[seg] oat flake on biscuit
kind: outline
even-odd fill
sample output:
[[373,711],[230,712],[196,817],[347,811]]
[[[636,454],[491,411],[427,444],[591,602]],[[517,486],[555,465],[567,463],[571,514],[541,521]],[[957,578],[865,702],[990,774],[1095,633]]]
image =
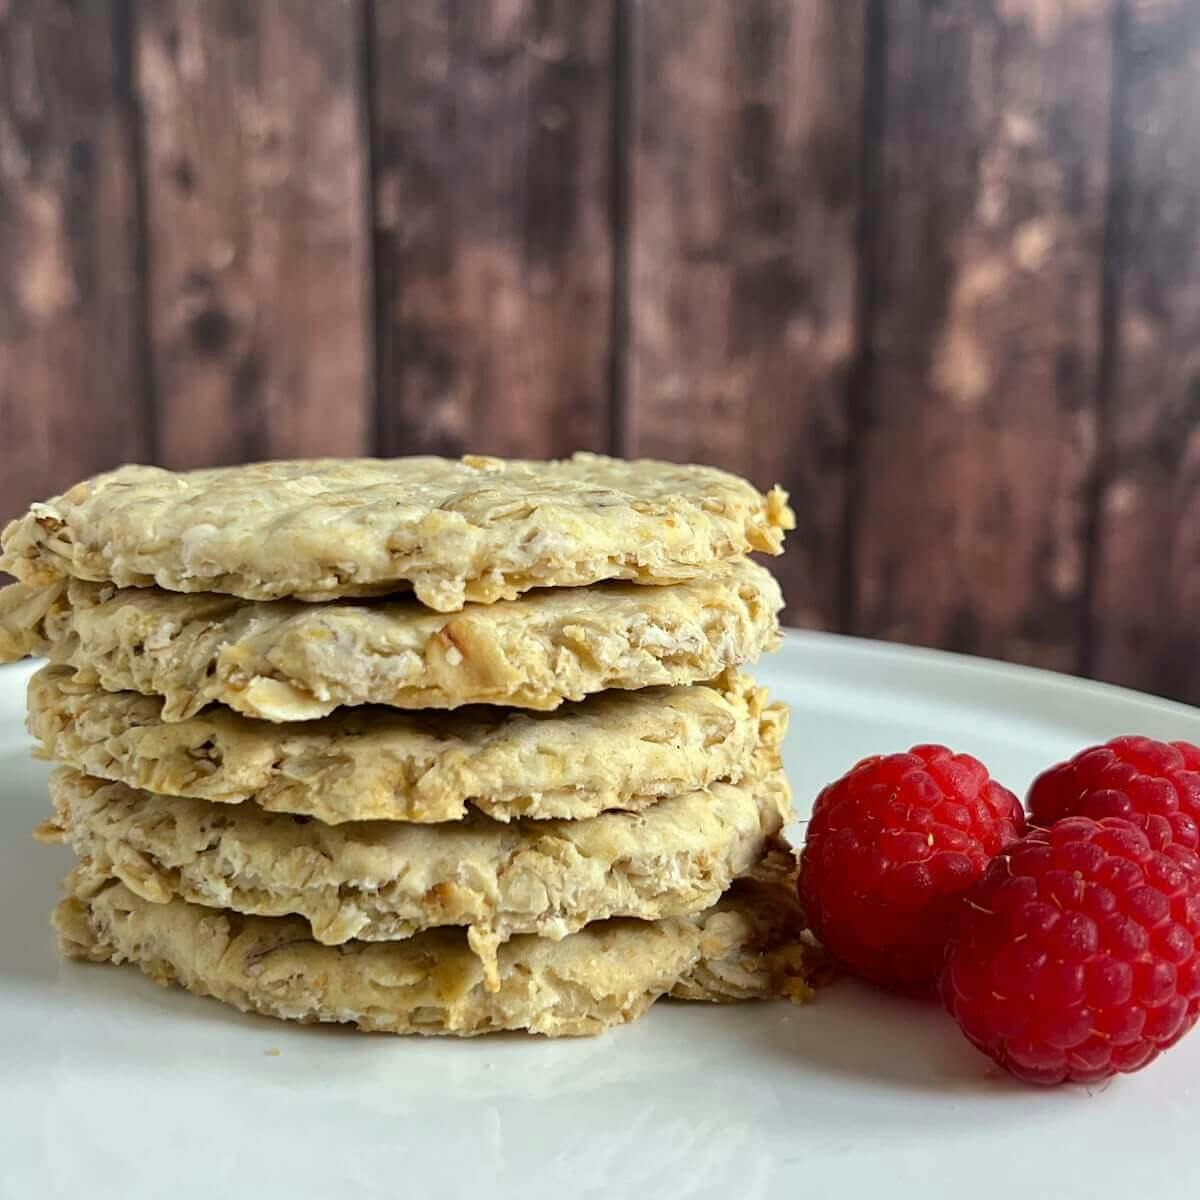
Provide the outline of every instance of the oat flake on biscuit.
[[164,795],[194,797],[229,805],[251,800],[264,810],[314,817],[328,825],[369,819],[426,823],[458,821],[478,810],[492,818],[585,819],[614,808],[638,812],[662,798],[741,778],[765,737],[777,739],[785,714],[748,675],[732,670],[709,684],[607,692],[545,714],[476,706],[453,712],[416,713],[376,707],[345,710],[311,722],[276,724],[252,720],[216,704],[181,722],[163,722],[161,698],[130,692],[107,692],[62,665],[36,671],[28,685],[28,726],[45,756],[92,775]]
[[533,587],[585,585],[610,578],[662,585],[707,574],[716,563],[750,552],[778,553],[794,518],[779,487],[763,495],[746,482],[717,468],[579,455],[554,462],[510,461],[470,456],[457,460],[428,457],[277,462],[181,472],[130,465],[88,480],[11,522],[3,532],[0,568],[31,584],[47,584],[65,576],[126,586],[156,585],[172,591],[225,593],[252,599],[291,597],[314,601],[412,588],[425,606],[453,612],[467,603],[510,599]]

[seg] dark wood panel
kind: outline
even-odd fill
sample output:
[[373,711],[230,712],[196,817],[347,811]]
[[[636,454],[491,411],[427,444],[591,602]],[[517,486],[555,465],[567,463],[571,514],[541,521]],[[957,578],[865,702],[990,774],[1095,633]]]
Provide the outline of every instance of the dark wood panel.
[[143,378],[139,365],[135,162],[132,113],[120,44],[120,7],[102,0],[81,7],[52,0],[15,0],[0,6],[0,447],[0,523],[29,503],[65,488],[84,475],[150,453],[145,431]]
[[362,453],[369,445],[373,407],[362,7],[358,0],[154,0],[137,6],[137,45],[146,139],[152,350],[162,462],[177,467],[268,457]]
[[1086,505],[1092,458],[1111,72],[1110,17],[1105,3],[1060,5],[1033,0],[897,0],[879,5],[884,21],[883,133],[868,355],[871,366],[859,455],[854,606],[856,631],[877,637],[936,645],[1059,668],[1078,669],[1085,598]]
[[421,0],[376,5],[374,92],[381,436],[386,452],[479,452],[540,456],[609,446],[609,345],[612,267],[610,224],[613,8],[607,0],[581,4],[568,0],[469,0],[455,5]]
[[853,353],[864,24],[864,6],[856,0],[754,0],[736,5],[642,1],[633,9],[633,104],[630,197],[631,215],[627,445],[631,453],[716,463],[750,476],[762,486],[781,481],[791,491],[799,524],[779,565],[793,623],[828,627],[837,624],[846,442],[846,376]]
[[1124,170],[1118,195],[1116,247],[1120,270],[1113,385],[1109,398],[1108,472],[1100,512],[1095,610],[1096,652],[1092,667],[1104,678],[1200,703],[1200,407],[1200,78],[1200,7],[1190,0],[1132,4],[1119,41],[1125,90],[1119,141]]

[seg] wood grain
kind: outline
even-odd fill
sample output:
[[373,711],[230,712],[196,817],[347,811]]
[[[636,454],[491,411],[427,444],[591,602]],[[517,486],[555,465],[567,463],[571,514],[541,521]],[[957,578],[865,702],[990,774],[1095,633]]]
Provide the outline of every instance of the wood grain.
[[854,345],[855,233],[858,220],[864,5],[844,0],[749,0],[736,6],[692,0],[667,5],[644,0],[634,6],[631,218],[627,443],[630,453],[715,463],[747,475],[763,486],[781,481],[791,492],[800,524],[777,568],[786,588],[791,623],[825,627],[837,624],[846,445],[846,377]]
[[152,350],[162,462],[176,468],[267,457],[360,453],[369,448],[372,378],[368,219],[361,5],[355,0],[157,0],[138,5],[137,47],[146,136]]
[[870,636],[935,645],[1057,668],[1078,669],[1084,608],[1086,503],[1094,447],[1096,374],[1111,72],[1108,0],[897,0],[884,4],[883,132],[873,291],[876,299],[867,336],[872,364],[861,445],[855,557],[854,628]]
[[94,471],[148,455],[139,351],[135,162],[129,79],[123,73],[113,4],[100,0],[81,7],[52,0],[13,0],[0,6],[0,447],[0,522]]
[[1200,7],[1185,0],[1130,4],[1119,44],[1126,86],[1119,143],[1125,149],[1118,218],[1121,223],[1116,345],[1106,460],[1109,466],[1100,512],[1094,619],[1096,646],[1092,667],[1103,678],[1200,703],[1200,657],[1196,615],[1200,610],[1200,144],[1195,133],[1200,120]]
[[385,452],[488,453],[550,457],[579,447],[607,449],[612,260],[609,214],[612,92],[612,5],[606,0],[468,0],[457,5],[419,0],[376,5],[374,95],[380,370],[380,432]]

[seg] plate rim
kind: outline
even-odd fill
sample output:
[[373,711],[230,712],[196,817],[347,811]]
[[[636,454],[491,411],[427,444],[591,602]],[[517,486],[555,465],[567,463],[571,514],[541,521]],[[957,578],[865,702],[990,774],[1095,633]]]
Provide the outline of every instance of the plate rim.
[[1102,697],[1114,702],[1148,706],[1163,715],[1180,717],[1194,721],[1200,718],[1200,707],[1126,686],[1058,670],[991,658],[986,656],[833,632],[785,627],[783,641],[776,655],[763,656],[767,662],[774,656],[781,660],[801,648],[843,653],[849,652],[862,658],[882,659],[897,667],[910,663],[925,669],[948,669],[961,677],[998,675],[1015,684],[1025,683],[1075,696]]

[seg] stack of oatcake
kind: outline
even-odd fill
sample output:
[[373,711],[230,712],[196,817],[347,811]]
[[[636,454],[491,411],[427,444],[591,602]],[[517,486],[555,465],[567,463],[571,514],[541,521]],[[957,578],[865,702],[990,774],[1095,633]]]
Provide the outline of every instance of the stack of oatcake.
[[150,977],[274,1016],[401,1032],[470,1034],[503,1029],[583,1035],[635,1017],[662,995],[711,1000],[806,995],[808,964],[781,827],[790,813],[779,753],[786,715],[738,668],[776,644],[780,589],[747,552],[778,553],[791,517],[784,498],[709,468],[580,456],[558,463],[505,462],[486,458],[282,462],[182,473],[132,465],[80,484],[8,525],[0,565],[20,581],[0,591],[0,657],[49,656],[29,685],[29,727],[58,767],[50,783],[54,812],[38,836],[71,844],[79,857],[53,921],[69,957],[137,964]]

